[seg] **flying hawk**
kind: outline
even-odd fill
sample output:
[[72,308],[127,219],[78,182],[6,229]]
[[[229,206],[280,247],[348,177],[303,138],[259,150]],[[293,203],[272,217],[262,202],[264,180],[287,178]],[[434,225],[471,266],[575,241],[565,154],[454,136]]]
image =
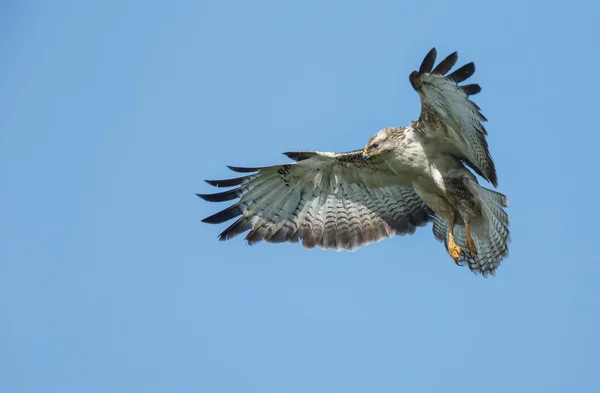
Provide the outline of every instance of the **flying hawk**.
[[495,166],[489,153],[485,129],[482,124],[486,119],[469,96],[479,93],[481,89],[477,84],[458,85],[475,73],[474,63],[469,63],[446,75],[457,62],[457,52],[452,53],[435,67],[436,51],[434,47],[426,56],[418,71],[413,71],[408,79],[419,95],[422,106],[419,118],[406,127],[394,127],[382,129],[370,138],[363,149],[344,153],[309,151],[283,153],[296,162],[257,168],[228,167],[244,176],[225,180],[206,180],[212,186],[237,188],[214,194],[198,194],[204,201],[219,202],[238,199],[235,204],[203,220],[207,223],[216,224],[240,217],[219,235],[219,240],[226,240],[247,231],[246,241],[251,245],[263,240],[273,243],[302,241],[303,247],[342,250],[355,250],[363,245],[395,235],[412,234],[420,226],[432,221],[434,238],[443,242],[453,261],[460,266],[465,262],[473,273],[492,274],[508,254],[509,232],[509,218],[503,208],[507,206],[507,198],[501,193],[482,187],[467,166],[496,187],[497,177]]

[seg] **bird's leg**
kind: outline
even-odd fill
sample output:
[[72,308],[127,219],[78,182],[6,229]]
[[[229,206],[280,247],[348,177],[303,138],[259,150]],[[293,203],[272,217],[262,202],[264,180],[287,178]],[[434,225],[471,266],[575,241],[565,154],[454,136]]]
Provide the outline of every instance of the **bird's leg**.
[[471,228],[470,221],[465,221],[466,237],[466,241],[469,253],[471,257],[475,257],[477,255],[477,251],[474,240],[473,239],[471,235]]
[[454,212],[451,212],[449,219],[449,227],[447,248],[449,253],[455,264],[460,265],[458,261],[459,257],[461,256],[463,252],[462,250],[455,241],[453,232],[454,226]]

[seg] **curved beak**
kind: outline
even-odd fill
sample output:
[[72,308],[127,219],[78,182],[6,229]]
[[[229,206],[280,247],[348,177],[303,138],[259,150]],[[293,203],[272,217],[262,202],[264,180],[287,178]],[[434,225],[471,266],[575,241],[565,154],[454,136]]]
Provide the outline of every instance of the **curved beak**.
[[364,149],[362,153],[362,158],[363,160],[367,160],[370,156],[368,152],[367,153],[367,149]]
[[362,154],[362,159],[365,160],[366,160],[378,153],[378,150],[367,151],[369,150],[366,148],[364,148]]

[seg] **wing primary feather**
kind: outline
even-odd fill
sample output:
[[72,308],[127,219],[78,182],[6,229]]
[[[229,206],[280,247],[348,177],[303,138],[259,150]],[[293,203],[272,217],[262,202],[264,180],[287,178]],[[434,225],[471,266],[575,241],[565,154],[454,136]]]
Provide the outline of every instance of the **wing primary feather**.
[[469,62],[471,63],[466,64],[447,76],[448,79],[456,83],[459,83],[467,79],[474,74],[475,70],[475,66],[473,62]]
[[218,187],[230,187],[239,185],[252,178],[252,176],[244,176],[242,177],[229,179],[219,180],[205,180],[205,182],[213,186]]
[[219,240],[222,241],[228,240],[246,231],[250,230],[252,226],[250,220],[246,217],[241,217],[219,235]]
[[212,202],[220,202],[232,200],[242,195],[241,189],[237,189],[231,190],[223,192],[210,194],[195,194],[199,197],[207,201]]
[[458,59],[458,55],[456,51],[455,51],[443,60],[433,69],[432,74],[445,75],[456,63]]
[[495,171],[495,168],[491,169],[493,170],[488,171],[488,176],[490,183],[491,183],[495,186],[493,187],[498,187],[498,180],[497,175]]
[[241,167],[231,166],[227,166],[229,169],[235,172],[242,173],[246,173],[257,172],[262,169],[265,167],[253,167],[255,168],[247,167]]
[[298,151],[296,152],[286,152],[282,153],[285,155],[289,158],[295,161],[302,161],[311,157],[317,154],[316,152],[306,151]]
[[476,84],[471,84],[467,85],[461,86],[458,87],[468,95],[475,95],[482,91],[480,85]]
[[419,75],[420,74],[430,73],[436,60],[437,54],[435,47],[428,52],[428,53],[421,64],[419,71]]
[[481,169],[465,158],[463,158],[462,161],[479,175],[485,179],[486,179],[496,187],[497,187],[498,183],[497,174],[493,162],[490,158],[491,167],[487,169],[483,170]]
[[288,241],[296,231],[298,227],[296,221],[297,215],[299,211],[305,204],[303,197],[304,191],[301,183],[297,183],[294,187],[298,186],[297,194],[293,197],[288,198],[287,205],[287,209],[283,209],[284,205],[281,210],[285,211],[285,215],[282,218],[280,225],[276,226],[270,237],[265,241],[272,243],[279,243]]
[[229,220],[235,217],[242,215],[243,213],[242,209],[240,208],[238,204],[234,204],[228,208],[221,211],[202,220],[202,222],[206,223],[215,224],[219,224]]

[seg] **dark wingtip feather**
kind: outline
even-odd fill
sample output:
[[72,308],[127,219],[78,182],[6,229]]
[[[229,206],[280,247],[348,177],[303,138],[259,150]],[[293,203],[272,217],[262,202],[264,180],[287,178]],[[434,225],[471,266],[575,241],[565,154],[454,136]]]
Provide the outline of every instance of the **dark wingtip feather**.
[[295,161],[302,161],[316,155],[316,152],[306,151],[298,151],[296,152],[284,152],[283,154],[289,158]]
[[[498,179],[495,165],[491,157],[488,152],[487,157],[487,161],[488,165],[486,165],[485,173],[485,177],[496,189],[498,186]],[[487,143],[484,145],[487,150]]]
[[482,89],[481,89],[480,85],[476,84],[470,84],[468,85],[460,86],[460,89],[464,91],[467,95],[475,95],[481,92]]
[[230,187],[239,185],[252,177],[250,176],[244,176],[242,177],[229,179],[219,180],[205,180],[205,182],[213,186],[218,187]]
[[428,53],[421,64],[419,71],[420,74],[430,73],[436,60],[437,54],[436,48],[434,46]]
[[409,76],[409,80],[412,86],[415,91],[419,91],[421,86],[422,86],[422,82],[419,79],[420,75],[417,71],[413,71]]
[[199,197],[207,201],[212,202],[221,202],[230,200],[235,199],[241,195],[240,189],[231,190],[219,193],[207,194],[195,194]]
[[226,209],[223,210],[202,220],[202,222],[212,224],[219,224],[229,220],[233,218],[243,214],[242,209],[236,204]]
[[475,66],[473,62],[469,62],[471,63],[466,64],[453,72],[453,73],[447,76],[448,79],[454,81],[455,83],[459,83],[467,79],[474,74],[475,70]]
[[229,166],[230,165],[226,166],[231,170],[235,172],[242,173],[246,173],[257,172],[261,169],[264,169],[261,167],[257,167],[253,168],[247,167],[243,167]]
[[498,180],[497,175],[495,171],[495,169],[493,172],[491,171],[488,176],[489,178],[490,183],[492,183],[496,189],[498,186]]
[[458,55],[456,51],[454,52],[448,56],[437,65],[432,72],[432,74],[445,75],[456,63],[458,59]]
[[220,241],[225,241],[230,239],[246,231],[251,229],[252,225],[245,217],[241,217],[230,226],[221,233],[218,237]]

